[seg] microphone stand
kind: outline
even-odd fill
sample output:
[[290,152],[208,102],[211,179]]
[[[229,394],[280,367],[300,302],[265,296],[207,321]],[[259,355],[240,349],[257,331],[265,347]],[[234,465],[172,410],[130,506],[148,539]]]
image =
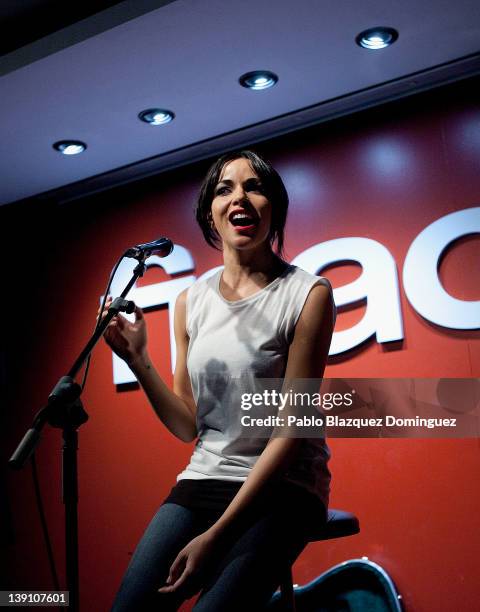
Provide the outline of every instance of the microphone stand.
[[13,469],[21,469],[34,451],[40,440],[40,433],[46,423],[63,430],[62,465],[62,495],[65,508],[65,536],[67,588],[69,592],[69,608],[71,612],[79,612],[79,577],[78,554],[78,473],[77,468],[78,428],[88,420],[88,416],[83,407],[80,397],[83,388],[73,380],[107,327],[112,318],[120,312],[133,313],[136,304],[124,299],[138,278],[143,276],[146,268],[145,261],[148,253],[139,253],[137,258],[139,262],[135,268],[132,277],[120,296],[113,301],[104,318],[100,320],[92,336],[66,375],[61,377],[49,396],[47,405],[40,410],[35,417],[32,427],[26,433],[8,462]]

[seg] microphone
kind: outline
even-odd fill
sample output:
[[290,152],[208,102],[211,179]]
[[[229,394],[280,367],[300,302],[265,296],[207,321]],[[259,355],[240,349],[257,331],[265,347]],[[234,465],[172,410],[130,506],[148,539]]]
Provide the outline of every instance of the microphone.
[[163,237],[154,241],[137,245],[127,250],[124,255],[126,257],[130,257],[138,259],[140,258],[144,260],[151,255],[155,254],[161,257],[166,257],[173,251],[173,244],[170,239]]

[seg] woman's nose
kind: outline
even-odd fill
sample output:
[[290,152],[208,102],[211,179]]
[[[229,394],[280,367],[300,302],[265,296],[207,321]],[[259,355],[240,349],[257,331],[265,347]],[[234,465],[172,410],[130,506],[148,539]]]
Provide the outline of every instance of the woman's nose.
[[239,185],[239,186],[235,187],[232,193],[232,200],[233,202],[237,202],[248,201],[247,195],[245,190],[243,187]]

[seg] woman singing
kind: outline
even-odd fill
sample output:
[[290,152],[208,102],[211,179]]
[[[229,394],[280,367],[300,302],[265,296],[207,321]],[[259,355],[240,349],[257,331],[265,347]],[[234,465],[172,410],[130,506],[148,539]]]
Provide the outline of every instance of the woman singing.
[[281,260],[288,201],[284,184],[273,167],[254,152],[246,151],[222,156],[210,169],[202,185],[195,216],[209,245],[222,249],[224,268],[181,293],[175,306],[175,336],[177,352],[173,392],[169,389],[157,373],[148,355],[145,320],[139,307],[133,324],[120,315],[114,318],[104,334],[109,346],[130,365],[160,420],[177,437],[187,443],[197,440],[190,460],[138,544],[113,605],[113,611],[176,610],[184,600],[201,591],[194,608],[195,612],[225,612],[263,610],[279,583],[282,570],[292,564],[306,545],[308,527],[326,520],[330,475],[327,466],[329,453],[323,437],[309,438],[290,436],[255,437],[238,427],[241,393],[255,390],[258,379],[322,379],[335,323],[335,307],[329,280],[310,274]]

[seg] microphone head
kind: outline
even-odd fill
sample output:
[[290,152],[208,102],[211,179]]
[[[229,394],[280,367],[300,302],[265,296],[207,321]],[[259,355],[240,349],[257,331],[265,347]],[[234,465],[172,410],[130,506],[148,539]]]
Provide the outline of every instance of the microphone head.
[[160,257],[166,257],[171,253],[174,247],[172,241],[167,238],[163,237],[154,241],[147,243],[137,245],[129,249],[124,253],[124,257],[130,257],[143,260],[154,254]]
[[172,241],[167,238],[163,237],[153,242],[143,245],[141,245],[137,248],[141,248],[144,252],[148,252],[150,255],[154,254],[160,257],[165,257],[169,255],[173,250],[173,245]]

